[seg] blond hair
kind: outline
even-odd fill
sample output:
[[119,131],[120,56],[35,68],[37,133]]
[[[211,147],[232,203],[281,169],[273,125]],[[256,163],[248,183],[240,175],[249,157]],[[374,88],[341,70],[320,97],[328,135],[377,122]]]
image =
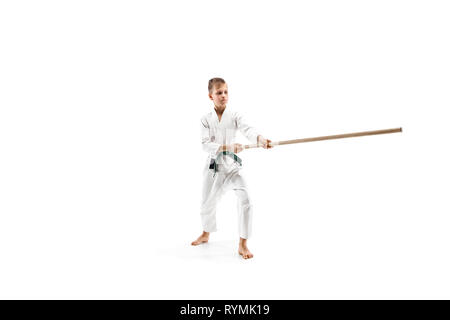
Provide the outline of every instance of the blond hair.
[[208,85],[208,89],[209,93],[211,93],[213,88],[218,84],[226,84],[225,80],[221,78],[213,78],[209,80]]

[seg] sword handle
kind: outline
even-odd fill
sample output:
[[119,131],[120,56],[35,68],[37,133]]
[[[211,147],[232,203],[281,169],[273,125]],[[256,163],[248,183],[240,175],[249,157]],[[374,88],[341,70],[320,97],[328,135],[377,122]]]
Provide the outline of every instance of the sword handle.
[[[242,146],[244,147],[244,149],[254,148],[258,148],[260,146],[257,144],[250,144]],[[273,147],[280,144],[278,143],[280,142],[271,142],[269,145]]]

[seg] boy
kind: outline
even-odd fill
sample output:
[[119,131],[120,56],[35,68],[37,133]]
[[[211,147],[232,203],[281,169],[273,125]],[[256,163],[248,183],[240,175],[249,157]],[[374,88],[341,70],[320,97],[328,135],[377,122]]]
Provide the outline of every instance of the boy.
[[243,145],[234,142],[236,131],[240,130],[251,142],[256,142],[265,149],[271,148],[269,140],[260,135],[251,127],[245,121],[239,113],[231,111],[226,107],[228,100],[228,90],[226,82],[220,78],[212,78],[208,84],[209,98],[214,102],[214,111],[207,114],[201,118],[202,138],[202,145],[204,150],[210,154],[204,169],[201,214],[203,230],[203,234],[190,244],[197,245],[208,242],[210,232],[216,231],[216,205],[220,198],[226,191],[233,189],[238,199],[239,233],[240,238],[238,252],[245,260],[253,257],[247,246],[247,240],[251,234],[252,210],[245,181],[239,171],[241,164],[241,160],[236,154],[243,150]]

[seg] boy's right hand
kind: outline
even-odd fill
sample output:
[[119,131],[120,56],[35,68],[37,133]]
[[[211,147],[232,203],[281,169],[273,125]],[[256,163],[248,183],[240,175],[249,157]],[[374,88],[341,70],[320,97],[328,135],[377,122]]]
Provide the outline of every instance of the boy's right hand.
[[229,149],[227,148],[229,151],[236,153],[240,153],[239,152],[243,151],[243,147],[242,144],[238,143],[234,143],[235,144],[228,145]]

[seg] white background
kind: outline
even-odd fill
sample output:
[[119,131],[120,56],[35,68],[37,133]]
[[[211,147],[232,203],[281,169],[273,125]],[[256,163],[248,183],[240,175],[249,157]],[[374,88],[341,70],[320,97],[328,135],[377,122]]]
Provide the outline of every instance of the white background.
[[[447,1],[202,1],[1,1],[0,12],[0,299],[375,299],[450,298],[449,169],[447,111],[450,100],[450,7]],[[216,75],[225,78],[229,85],[229,106],[242,112],[258,130],[273,141],[359,131],[403,127],[403,133],[277,147],[272,150],[248,150],[241,153],[254,207],[254,233],[248,244],[256,257],[245,261],[237,255],[238,232],[235,195],[229,192],[218,207],[219,230],[205,246],[191,247],[189,243],[200,234],[201,171],[206,157],[200,146],[200,117],[213,109],[207,94],[207,81]]]

